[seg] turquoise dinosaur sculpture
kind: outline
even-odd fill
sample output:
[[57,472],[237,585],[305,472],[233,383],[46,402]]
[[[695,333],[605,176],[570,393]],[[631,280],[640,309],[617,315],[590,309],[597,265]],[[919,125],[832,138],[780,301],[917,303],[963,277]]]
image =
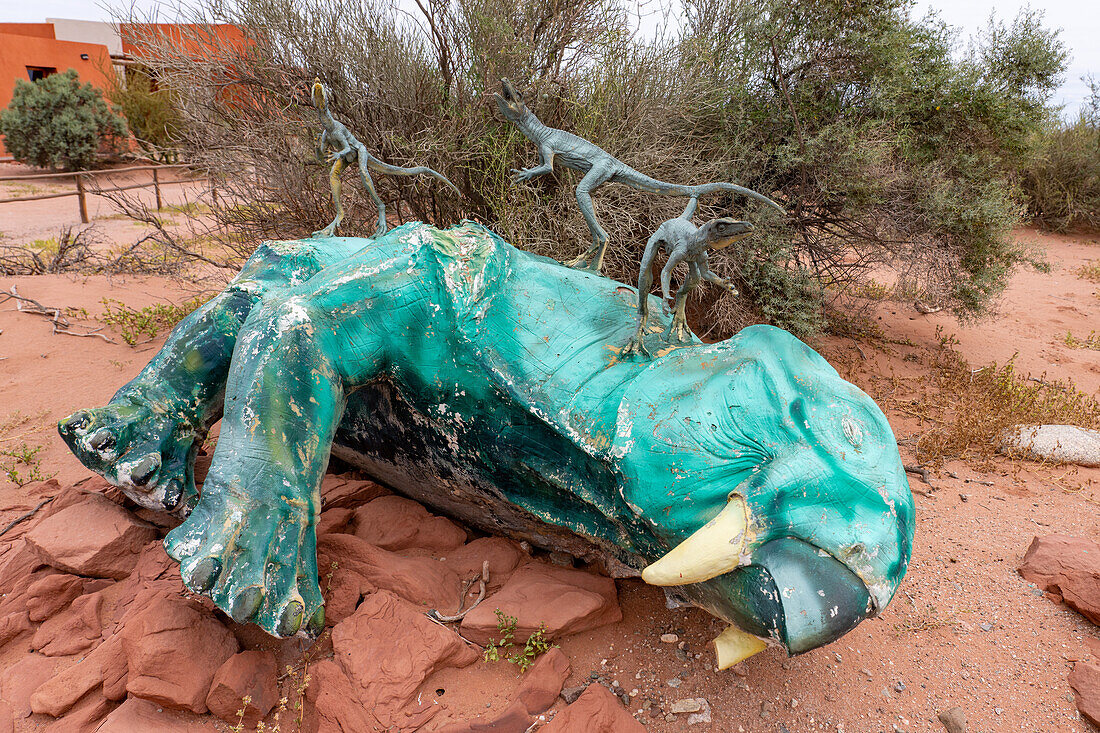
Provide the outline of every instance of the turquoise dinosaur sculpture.
[[[584,557],[601,557],[616,575],[637,575],[666,586],[746,633],[799,653],[834,640],[887,605],[907,570],[914,528],[914,506],[891,429],[872,400],[841,378],[818,354],[783,330],[757,325],[724,342],[668,348],[659,340],[669,317],[657,314],[647,337],[657,356],[649,362],[618,358],[634,329],[635,289],[515,248],[475,223],[443,231],[421,223],[403,225],[376,239],[332,238],[264,243],[228,289],[182,321],[150,364],[104,407],[80,411],[60,422],[59,431],[77,456],[140,504],[190,515],[165,538],[167,552],[180,562],[183,581],[241,622],[252,621],[279,637],[320,628],[324,618],[314,550],[321,481],[331,451],[395,489],[471,525]],[[221,433],[201,495],[195,491],[191,463],[206,428],[220,416]]]

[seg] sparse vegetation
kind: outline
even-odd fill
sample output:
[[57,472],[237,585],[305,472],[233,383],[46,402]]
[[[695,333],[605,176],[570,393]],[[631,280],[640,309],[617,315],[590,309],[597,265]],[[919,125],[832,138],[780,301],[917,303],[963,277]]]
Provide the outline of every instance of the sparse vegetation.
[[1100,262],[1094,262],[1087,265],[1083,265],[1075,271],[1077,276],[1092,282],[1100,284]]
[[[498,619],[497,628],[501,638],[487,643],[483,656],[485,661],[499,661],[504,653],[507,661],[517,665],[521,673],[525,672],[538,657],[558,645],[549,642],[545,637],[545,625],[541,624],[529,637],[520,649],[514,640],[518,619],[504,614],[499,608],[494,611]],[[508,649],[516,650],[509,654],[505,654]]]
[[1077,349],[1087,349],[1100,351],[1100,335],[1095,331],[1091,331],[1088,335],[1083,338],[1075,337],[1071,332],[1067,332],[1063,342],[1068,346]]
[[161,332],[174,326],[209,299],[204,297],[196,297],[178,305],[170,303],[160,303],[144,307],[138,310],[116,300],[105,298],[101,300],[103,311],[99,319],[105,324],[117,331],[124,342],[131,346],[136,345],[144,335],[145,340],[154,338]]
[[17,447],[0,447],[0,470],[7,479],[18,486],[22,486],[28,483],[45,480],[50,477],[42,473],[40,460],[37,455],[43,448],[39,445],[29,445],[21,440]]

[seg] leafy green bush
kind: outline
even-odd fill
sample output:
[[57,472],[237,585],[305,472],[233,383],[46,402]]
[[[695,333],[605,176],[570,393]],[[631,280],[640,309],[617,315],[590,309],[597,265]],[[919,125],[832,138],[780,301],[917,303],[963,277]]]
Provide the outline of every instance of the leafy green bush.
[[[717,195],[702,203],[698,219],[730,214],[754,220],[757,234],[711,257],[714,270],[737,281],[744,298],[716,297],[713,289],[699,288],[706,308],[693,307],[697,329],[719,337],[755,320],[767,320],[805,336],[826,322],[828,300],[889,267],[906,286],[901,291],[966,317],[982,315],[1025,254],[1010,233],[1022,218],[1017,173],[1031,160],[1067,58],[1064,47],[1037,12],[1023,11],[1012,23],[992,22],[960,55],[958,34],[933,15],[914,19],[910,0],[684,0],[684,26],[650,41],[630,32],[626,8],[612,0],[469,0],[421,3],[422,17],[413,20],[382,2],[344,3],[333,0],[192,0],[191,16],[201,42],[203,23],[234,22],[251,41],[246,49],[221,48],[217,59],[194,60],[155,38],[143,39],[146,63],[183,95],[181,142],[189,158],[213,171],[227,202],[262,202],[250,209],[227,203],[213,213],[220,223],[254,241],[312,231],[331,216],[325,167],[315,161],[312,147],[319,127],[308,101],[308,86],[316,74],[332,89],[331,109],[376,155],[392,163],[429,165],[451,177],[463,192],[461,200],[433,185],[383,177],[377,184],[391,211],[444,224],[468,216],[487,223],[516,246],[561,259],[582,253],[590,238],[573,196],[579,175],[567,169],[520,186],[509,183],[509,170],[534,164],[536,149],[496,113],[491,99],[503,75],[512,79],[543,122],[585,136],[636,169],[679,184],[729,180],[769,194],[791,213],[783,219],[741,199]],[[611,235],[606,274],[633,283],[644,243],[661,221],[679,214],[686,202],[608,184],[594,196],[598,216]],[[370,202],[351,184],[348,230],[373,228]],[[230,77],[210,76],[214,63]]]
[[100,91],[88,83],[81,84],[76,71],[70,69],[64,73],[54,74],[34,82],[17,80],[10,105],[0,113],[0,132],[4,137],[5,148],[19,161],[39,167],[64,167],[70,170],[89,169],[101,147],[114,147],[126,133],[126,124],[105,102]]
[[145,152],[165,162],[174,162],[176,158],[173,140],[177,133],[180,119],[177,96],[168,86],[155,82],[148,69],[140,65],[131,65],[126,67],[123,78],[113,74],[109,77],[114,81],[108,93],[110,98],[121,110],[135,139]]

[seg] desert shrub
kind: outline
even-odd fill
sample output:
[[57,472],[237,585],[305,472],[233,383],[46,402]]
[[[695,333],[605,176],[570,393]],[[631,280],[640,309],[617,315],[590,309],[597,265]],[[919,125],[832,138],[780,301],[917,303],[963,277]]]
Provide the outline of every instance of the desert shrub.
[[1048,230],[1062,232],[1074,229],[1100,229],[1100,83],[1088,76],[1084,81],[1090,86],[1090,94],[1076,120],[1068,124],[1057,122],[1048,126],[1041,136],[1039,153],[1025,170],[1023,184],[1028,200],[1029,213],[1036,224]]
[[173,140],[179,125],[178,95],[174,94],[171,88],[154,80],[148,69],[140,65],[127,65],[122,76],[112,73],[107,76],[112,82],[108,95],[125,117],[130,131],[144,152],[164,162],[174,162],[177,157],[173,148]]
[[81,84],[75,70],[70,69],[64,73],[54,74],[34,82],[17,80],[11,101],[6,109],[0,112],[0,132],[4,137],[5,148],[19,161],[39,167],[63,167],[70,170],[83,170],[91,167],[98,151],[105,147],[112,148],[126,133],[125,121],[103,101],[102,92],[88,83]]
[[[143,62],[181,94],[180,144],[187,156],[211,170],[221,194],[213,215],[244,242],[306,234],[331,218],[326,171],[313,152],[318,126],[308,101],[309,82],[317,75],[331,88],[331,108],[379,158],[397,164],[421,163],[443,171],[463,190],[461,199],[423,181],[384,177],[377,183],[396,220],[411,216],[447,224],[465,216],[483,221],[518,246],[557,258],[576,256],[590,238],[573,197],[578,174],[564,170],[520,186],[509,183],[509,170],[533,165],[536,149],[496,113],[491,97],[503,75],[513,79],[543,122],[587,137],[638,170],[674,182],[734,181],[772,196],[788,207],[786,219],[727,195],[705,201],[698,218],[733,214],[753,219],[758,233],[711,258],[714,270],[737,281],[744,298],[720,297],[702,287],[704,330],[719,337],[753,320],[768,320],[804,335],[822,326],[828,300],[884,268],[893,268],[910,292],[965,317],[984,314],[1024,254],[1009,233],[1020,220],[1016,174],[1031,157],[1067,56],[1055,33],[1042,27],[1042,15],[1026,10],[1011,23],[993,22],[960,55],[958,35],[934,16],[913,19],[909,0],[685,0],[682,26],[647,40],[632,34],[624,8],[612,0],[437,0],[420,4],[417,18],[382,0],[346,4],[335,0],[192,0],[193,39],[185,45],[146,36]],[[644,242],[662,220],[678,215],[685,202],[608,184],[595,196],[598,215],[612,237],[605,273],[632,283]],[[347,186],[349,233],[372,230],[372,208],[354,184]],[[238,24],[248,43],[217,44],[212,23]],[[196,60],[180,47],[208,43],[212,52]]]

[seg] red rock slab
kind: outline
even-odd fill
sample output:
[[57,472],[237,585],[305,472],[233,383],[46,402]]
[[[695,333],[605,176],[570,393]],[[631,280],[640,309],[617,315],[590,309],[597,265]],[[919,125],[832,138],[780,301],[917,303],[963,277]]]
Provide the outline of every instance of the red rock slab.
[[0,647],[1,647],[12,641],[23,633],[32,627],[25,611],[16,611],[7,615],[0,619]]
[[489,561],[489,578],[488,587],[491,592],[500,589],[517,566],[530,560],[529,556],[514,541],[499,537],[491,536],[476,539],[464,545],[445,552],[442,561],[463,579],[480,577],[483,561]]
[[134,568],[142,547],[156,537],[155,528],[139,520],[132,514],[107,498],[93,494],[80,503],[69,506],[51,515],[27,532],[25,539],[45,563],[60,570],[78,575],[104,578],[121,579],[127,577]]
[[1100,624],[1100,544],[1088,539],[1056,534],[1034,538],[1019,567],[1020,574],[1043,590],[1061,596],[1065,603],[1079,612],[1095,624]]
[[379,591],[368,596],[352,616],[336,625],[332,633],[334,659],[354,686],[359,700],[384,724],[397,724],[406,714],[419,686],[430,674],[444,667],[464,667],[478,660],[479,654],[451,630],[427,619],[422,610],[386,591]]
[[578,570],[531,562],[518,568],[499,591],[489,597],[466,615],[461,624],[462,634],[476,643],[484,644],[498,635],[496,609],[517,619],[515,642],[522,643],[544,623],[547,638],[557,638],[619,621],[622,616],[613,579]]
[[16,718],[21,719],[30,715],[32,711],[30,699],[38,687],[54,676],[59,660],[32,653],[16,662],[0,675],[0,697],[10,704]]
[[83,659],[74,665],[63,670],[39,686],[30,698],[30,707],[33,712],[58,717],[64,714],[85,695],[96,688],[102,686],[104,697],[115,701],[125,696],[124,682],[121,696],[117,694],[120,680],[124,681],[126,674],[126,662],[120,636],[115,635],[97,647]]
[[55,720],[43,728],[43,733],[85,733],[98,730],[98,723],[109,714],[115,705],[103,697],[99,692],[95,691],[88,694],[65,716]]
[[24,580],[45,564],[37,552],[23,539],[18,539],[0,566],[0,594],[7,596],[12,593],[17,583]]
[[30,621],[35,622],[41,622],[51,617],[65,608],[77,597],[83,593],[83,578],[75,575],[58,573],[41,577],[28,587],[26,595],[26,605]]
[[323,479],[321,489],[323,510],[334,508],[347,508],[354,509],[380,496],[389,495],[390,491],[374,482],[355,479],[342,475],[327,474]]
[[539,657],[523,676],[523,681],[512,702],[501,715],[491,721],[472,720],[444,727],[437,733],[525,733],[535,721],[536,716],[548,710],[560,695],[562,687],[571,670],[568,658],[556,647]]
[[[442,563],[431,558],[421,557],[405,557],[380,549],[354,536],[342,534],[331,534],[318,538],[318,561],[321,589],[326,590],[328,572],[333,572],[332,585],[336,584],[338,580],[346,586],[356,588],[352,593],[368,593],[375,589],[390,591],[410,602],[449,613],[457,609],[462,584],[459,577]],[[332,610],[326,607],[326,616]],[[334,561],[337,567],[332,569]]]
[[14,716],[12,708],[6,701],[0,700],[0,733],[14,733]]
[[574,702],[556,715],[552,721],[540,729],[540,733],[645,733],[645,728],[636,720],[630,714],[610,691],[598,684],[591,684]]
[[206,712],[206,699],[215,673],[222,664],[239,650],[238,642],[229,630],[200,605],[179,598],[153,596],[141,609],[126,619],[121,633],[128,669],[126,688],[130,695],[149,700],[165,707],[188,709],[196,713]]
[[[275,656],[271,652],[254,650],[241,652],[229,658],[215,673],[206,701],[207,706],[211,713],[233,726],[241,722],[250,730],[273,709],[278,699]],[[238,712],[244,709],[243,718]]]
[[315,730],[319,733],[359,733],[369,731],[382,731],[386,728],[372,713],[359,702],[354,685],[334,661],[325,659],[309,669],[313,681],[306,690],[307,707],[310,724],[307,730]]
[[1082,716],[1095,725],[1100,726],[1100,665],[1086,662],[1077,662],[1069,676],[1069,683],[1075,694],[1076,705]]
[[395,551],[411,548],[421,548],[433,551],[447,551],[462,545],[467,539],[466,532],[449,519],[432,515],[421,504],[401,496],[391,495],[377,498],[357,509],[354,516],[354,535],[371,544],[386,550]]
[[156,704],[149,701],[131,697],[107,716],[105,720],[95,729],[95,733],[197,733],[205,731],[217,731],[223,729],[209,719],[205,720],[184,711],[163,709]]
[[327,534],[344,532],[351,520],[354,514],[353,510],[349,508],[334,508],[323,511],[317,526],[316,534],[319,536]]
[[100,618],[104,603],[103,592],[98,592],[82,596],[72,602],[68,609],[44,622],[36,631],[31,643],[31,647],[46,656],[62,656],[80,653],[91,649],[102,641],[102,627]]

